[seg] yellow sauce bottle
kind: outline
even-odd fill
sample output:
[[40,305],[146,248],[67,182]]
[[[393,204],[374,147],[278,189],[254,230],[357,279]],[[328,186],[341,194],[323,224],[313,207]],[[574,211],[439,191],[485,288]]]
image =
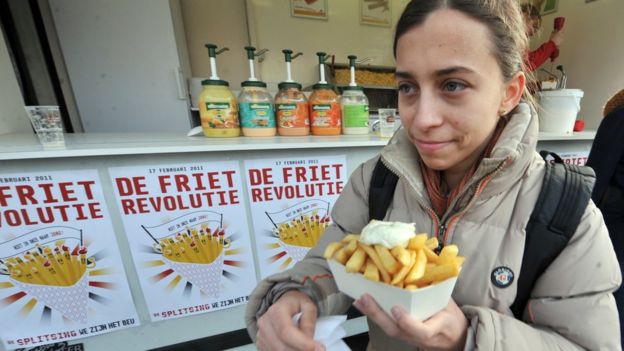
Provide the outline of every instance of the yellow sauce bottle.
[[203,132],[206,137],[236,137],[240,136],[240,129],[238,115],[238,108],[237,101],[230,89],[227,81],[210,79],[202,81],[203,89],[198,98],[198,104],[200,112],[200,116]]

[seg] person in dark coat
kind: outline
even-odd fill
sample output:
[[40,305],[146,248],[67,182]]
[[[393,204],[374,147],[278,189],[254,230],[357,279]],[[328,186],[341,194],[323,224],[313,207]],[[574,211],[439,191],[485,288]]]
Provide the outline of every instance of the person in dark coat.
[[[587,165],[593,168],[596,174],[596,182],[591,198],[601,211],[608,229],[620,266],[620,270],[624,272],[624,89],[611,98],[605,107],[604,117],[595,136],[588,160]],[[624,289],[620,288],[614,294],[619,312],[621,335],[624,336]],[[624,345],[624,338],[621,343]]]

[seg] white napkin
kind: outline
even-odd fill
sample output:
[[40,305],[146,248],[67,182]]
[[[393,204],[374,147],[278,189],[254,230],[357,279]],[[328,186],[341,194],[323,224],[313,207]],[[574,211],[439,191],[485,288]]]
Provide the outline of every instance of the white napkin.
[[193,128],[187,133],[187,136],[194,136],[202,134],[203,132],[202,126],[198,126]]
[[[346,336],[346,332],[342,327],[342,323],[346,321],[347,315],[338,315],[336,316],[326,316],[317,318],[315,329],[314,340],[324,345],[327,351],[350,351],[350,349],[342,339]],[[293,321],[295,325],[297,325],[302,313],[299,313],[293,316]]]

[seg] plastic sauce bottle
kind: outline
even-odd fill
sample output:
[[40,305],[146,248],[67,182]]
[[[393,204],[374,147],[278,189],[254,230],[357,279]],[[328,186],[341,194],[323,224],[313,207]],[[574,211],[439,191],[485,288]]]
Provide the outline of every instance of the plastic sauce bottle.
[[200,112],[200,116],[203,132],[206,137],[239,137],[240,131],[238,116],[238,108],[236,99],[230,89],[227,81],[219,79],[216,73],[216,64],[215,59],[217,46],[212,44],[205,44],[209,52],[211,68],[211,74],[210,79],[202,81],[203,89],[198,98],[198,104]]
[[352,134],[368,134],[369,130],[369,105],[368,100],[361,87],[345,87],[341,97],[341,101],[343,120],[343,134],[349,135]]
[[241,84],[242,90],[238,99],[238,103],[243,135],[251,137],[268,136],[276,136],[276,130],[275,116],[273,104],[273,98],[266,88],[266,83],[258,81],[246,81]]
[[275,103],[278,132],[280,136],[300,136],[309,135],[310,131],[308,104],[306,97],[301,91],[302,86],[298,83],[283,82],[278,85],[280,90],[275,98]]
[[238,102],[240,114],[240,120],[244,136],[255,137],[267,136],[268,137],[276,135],[276,131],[275,116],[272,95],[266,90],[267,84],[255,78],[254,69],[255,48],[250,46],[245,47],[249,64],[250,76],[248,80],[241,83],[242,90],[238,98]]
[[334,86],[325,82],[324,68],[325,52],[317,52],[319,59],[320,81],[313,86],[313,92],[309,98],[311,131],[313,135],[340,135],[341,131],[341,110],[338,96],[334,90]]
[[278,134],[284,136],[303,136],[310,134],[309,117],[309,107],[305,95],[301,92],[302,86],[294,81],[291,74],[291,61],[302,54],[300,52],[292,56],[292,50],[284,49],[285,60],[287,71],[286,81],[282,82],[278,84],[279,91],[275,98],[275,105],[278,130]]
[[311,130],[313,135],[341,135],[341,110],[339,102],[339,98],[334,89],[333,85],[329,84],[315,84],[313,87],[313,92],[310,97],[309,101],[310,107],[310,118]]
[[343,89],[343,92],[341,97],[342,117],[342,130],[343,134],[367,134],[369,130],[368,128],[369,122],[369,102],[361,86],[357,86],[355,80],[355,64],[356,56],[348,55],[351,74],[351,81],[349,85]]

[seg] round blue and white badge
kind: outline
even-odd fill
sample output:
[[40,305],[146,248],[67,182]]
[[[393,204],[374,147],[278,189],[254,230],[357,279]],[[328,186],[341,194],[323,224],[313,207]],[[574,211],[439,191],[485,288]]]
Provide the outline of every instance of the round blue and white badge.
[[505,266],[499,266],[494,269],[491,274],[491,280],[494,285],[500,288],[505,288],[511,285],[514,279],[514,275],[513,271],[509,268]]

